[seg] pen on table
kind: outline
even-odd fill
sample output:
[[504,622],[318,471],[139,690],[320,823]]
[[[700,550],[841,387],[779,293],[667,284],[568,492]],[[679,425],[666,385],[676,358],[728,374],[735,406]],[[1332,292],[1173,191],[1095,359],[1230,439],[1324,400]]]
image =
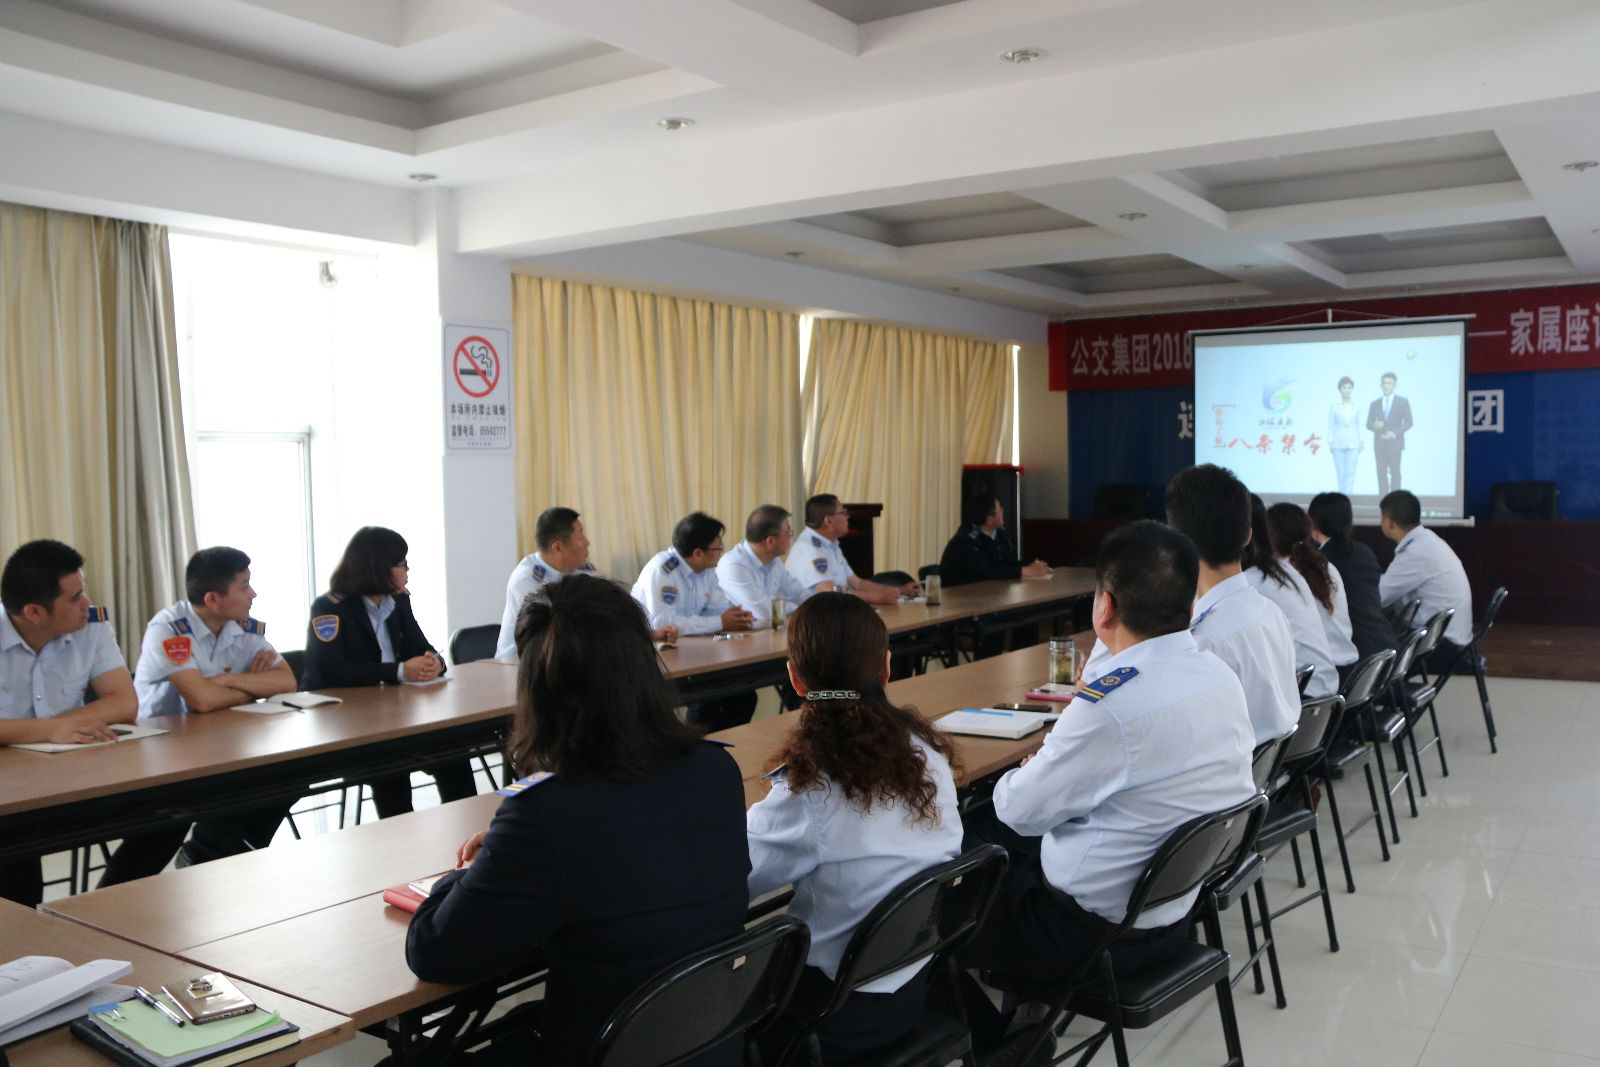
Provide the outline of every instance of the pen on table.
[[148,991],[141,986],[137,986],[132,988],[136,996],[145,1004],[161,1013],[171,1022],[180,1027],[186,1025],[186,1020],[182,1019],[171,1009],[151,995]]

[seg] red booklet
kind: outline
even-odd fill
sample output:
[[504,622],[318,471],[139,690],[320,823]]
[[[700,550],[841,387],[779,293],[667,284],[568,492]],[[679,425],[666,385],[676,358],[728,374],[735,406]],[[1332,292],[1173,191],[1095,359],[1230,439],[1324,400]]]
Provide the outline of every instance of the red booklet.
[[434,886],[444,874],[438,874],[386,889],[383,894],[383,899],[386,904],[414,914],[422,902],[431,892]]

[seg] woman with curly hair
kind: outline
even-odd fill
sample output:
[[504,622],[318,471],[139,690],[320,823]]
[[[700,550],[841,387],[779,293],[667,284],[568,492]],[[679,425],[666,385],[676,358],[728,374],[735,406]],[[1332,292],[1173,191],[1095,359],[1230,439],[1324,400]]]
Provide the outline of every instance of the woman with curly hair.
[[[796,727],[775,761],[769,795],[748,811],[751,899],[792,883],[796,891],[788,913],[806,923],[812,935],[806,970],[783,1018],[761,1042],[781,1049],[828,1003],[842,954],[857,925],[889,890],[917,872],[954,858],[961,850],[962,831],[952,770],[953,747],[913,710],[889,703],[883,688],[889,676],[888,634],[881,619],[866,602],[845,593],[822,593],[807,600],[788,621],[789,678],[805,703]],[[929,975],[924,960],[863,986],[818,1032],[825,1060],[844,1058],[892,1044],[913,1026],[921,1015]]]

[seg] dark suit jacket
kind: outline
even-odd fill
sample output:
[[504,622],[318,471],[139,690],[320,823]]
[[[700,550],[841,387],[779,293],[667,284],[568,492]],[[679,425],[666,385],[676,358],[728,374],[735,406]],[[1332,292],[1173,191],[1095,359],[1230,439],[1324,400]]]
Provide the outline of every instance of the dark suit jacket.
[[1387,431],[1395,433],[1395,438],[1391,441],[1386,441],[1379,437],[1375,439],[1375,445],[1391,446],[1403,450],[1405,433],[1413,426],[1411,409],[1407,399],[1397,394],[1392,397],[1389,419],[1386,424],[1383,418],[1383,402],[1381,397],[1371,402],[1367,422],[1367,428],[1377,434]]
[[[425,981],[476,983],[533,958],[541,948],[549,966],[543,1031],[549,1047],[539,1063],[579,1064],[610,1012],[643,982],[679,958],[741,932],[748,905],[749,862],[742,779],[736,764],[724,749],[708,742],[643,782],[550,778],[504,800],[489,828],[481,852],[469,868],[444,876],[415,914],[407,936],[407,963]],[[737,1041],[693,1062],[741,1064],[742,1049]]]
[[[301,685],[307,690],[334,687],[373,685],[396,681],[396,662],[383,662],[377,637],[367,613],[365,599],[329,593],[318,598],[312,605],[305,649],[305,666]],[[395,653],[401,661],[435,650],[421,630],[413,614],[409,594],[395,595],[395,608],[385,623]],[[330,617],[338,621],[330,638],[323,639],[317,631],[331,629],[326,620]]]
[[1388,619],[1382,609],[1379,592],[1380,568],[1372,549],[1363,544],[1342,538],[1331,538],[1322,547],[1323,554],[1337,570],[1345,590],[1353,632],[1352,637],[1360,657],[1364,658],[1385,649],[1398,648],[1398,640]]
[[940,568],[941,584],[945,587],[953,587],[983,580],[1020,578],[1023,564],[1017,557],[1006,532],[1002,527],[992,539],[985,535],[980,528],[971,524],[964,524],[947,544],[941,557]]

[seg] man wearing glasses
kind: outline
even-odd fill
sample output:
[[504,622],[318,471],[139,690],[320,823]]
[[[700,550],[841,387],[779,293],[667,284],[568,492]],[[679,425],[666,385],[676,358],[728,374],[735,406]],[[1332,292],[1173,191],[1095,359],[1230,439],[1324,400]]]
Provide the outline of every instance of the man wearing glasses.
[[808,499],[805,506],[806,529],[794,543],[784,564],[797,582],[814,593],[834,590],[851,592],[870,604],[895,604],[901,595],[916,596],[920,591],[919,583],[913,580],[899,587],[884,585],[858,577],[843,556],[838,540],[848,531],[848,513],[834,494],[819,494]]

